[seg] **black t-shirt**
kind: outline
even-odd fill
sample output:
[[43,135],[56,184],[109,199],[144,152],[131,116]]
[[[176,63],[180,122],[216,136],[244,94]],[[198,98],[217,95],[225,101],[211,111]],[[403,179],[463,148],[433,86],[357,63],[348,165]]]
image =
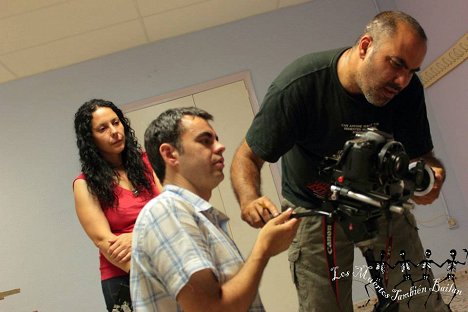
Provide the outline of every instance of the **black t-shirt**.
[[319,167],[325,157],[334,155],[343,148],[345,142],[355,137],[356,133],[364,131],[371,126],[393,135],[394,139],[402,143],[411,159],[432,151],[433,146],[426,111],[423,88],[415,74],[408,86],[383,107],[378,107],[367,102],[364,97],[357,98],[348,94],[339,81],[337,73],[337,61],[346,48],[334,50],[309,54],[298,59],[284,69],[270,86],[260,109],[246,135],[247,143],[256,155],[269,162],[275,162],[282,156],[282,192],[284,197],[296,205],[306,207],[318,207],[317,191],[323,183],[317,176]]

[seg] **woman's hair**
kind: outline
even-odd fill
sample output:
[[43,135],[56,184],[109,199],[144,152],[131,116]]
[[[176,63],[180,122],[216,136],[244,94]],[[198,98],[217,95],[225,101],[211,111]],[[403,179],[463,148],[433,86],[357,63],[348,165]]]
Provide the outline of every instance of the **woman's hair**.
[[114,189],[117,184],[117,180],[118,174],[115,168],[103,158],[93,139],[92,128],[92,114],[100,107],[107,107],[113,110],[118,117],[124,128],[125,138],[125,146],[122,152],[122,165],[125,169],[129,180],[137,192],[147,189],[152,194],[152,189],[150,179],[151,173],[141,158],[142,150],[136,139],[134,131],[130,126],[129,120],[123,115],[122,111],[111,102],[100,99],[92,99],[81,106],[76,113],[74,122],[75,130],[81,165],[82,173],[85,175],[89,191],[96,196],[103,207],[116,207],[118,204],[118,199],[114,193]]

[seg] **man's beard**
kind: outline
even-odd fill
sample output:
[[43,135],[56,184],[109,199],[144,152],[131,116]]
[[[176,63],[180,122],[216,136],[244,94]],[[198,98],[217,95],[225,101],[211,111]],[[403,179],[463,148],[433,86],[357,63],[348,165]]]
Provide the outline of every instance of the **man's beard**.
[[370,87],[366,90],[363,90],[364,97],[365,97],[367,101],[373,105],[378,107],[382,107],[386,105],[391,99],[392,98],[382,97],[379,92],[377,88],[374,88]]
[[382,107],[386,105],[393,97],[386,97],[383,93],[384,86],[379,85],[376,81],[375,77],[376,73],[372,69],[371,67],[366,67],[364,71],[357,73],[356,78],[357,83],[367,101],[373,105],[378,107]]
[[394,91],[401,91],[401,87],[396,84],[392,82],[383,82],[378,75],[379,75],[379,71],[375,69],[374,62],[374,54],[371,54],[367,62],[360,71],[355,74],[356,82],[366,100],[373,105],[378,107],[382,107],[392,100],[395,95]]

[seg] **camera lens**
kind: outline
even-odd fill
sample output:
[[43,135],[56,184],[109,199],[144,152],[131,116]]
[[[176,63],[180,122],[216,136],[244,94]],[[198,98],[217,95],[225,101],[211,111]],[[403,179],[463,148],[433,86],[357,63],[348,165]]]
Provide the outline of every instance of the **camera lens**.
[[397,154],[391,155],[391,161],[393,169],[391,169],[391,173],[390,174],[393,178],[397,179],[401,179],[407,174],[408,170],[409,160],[408,156],[404,153],[401,153]]
[[408,172],[409,158],[407,154],[405,153],[404,148],[401,143],[395,141],[391,141],[386,144],[382,149],[379,154],[380,170],[383,177],[391,182],[402,179]]

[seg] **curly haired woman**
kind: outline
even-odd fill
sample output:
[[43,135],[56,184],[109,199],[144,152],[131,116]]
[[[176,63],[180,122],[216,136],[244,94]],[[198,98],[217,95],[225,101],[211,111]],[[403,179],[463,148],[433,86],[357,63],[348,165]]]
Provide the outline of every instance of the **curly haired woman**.
[[131,302],[129,292],[129,275],[133,226],[140,211],[149,200],[158,195],[161,188],[159,181],[152,169],[146,156],[137,141],[128,119],[123,115],[122,111],[111,102],[99,99],[93,99],[83,104],[76,113],[74,122],[82,173],[73,181],[73,187],[76,212],[83,229],[99,250],[100,258],[101,284],[108,311],[121,311],[124,305],[131,308]]

